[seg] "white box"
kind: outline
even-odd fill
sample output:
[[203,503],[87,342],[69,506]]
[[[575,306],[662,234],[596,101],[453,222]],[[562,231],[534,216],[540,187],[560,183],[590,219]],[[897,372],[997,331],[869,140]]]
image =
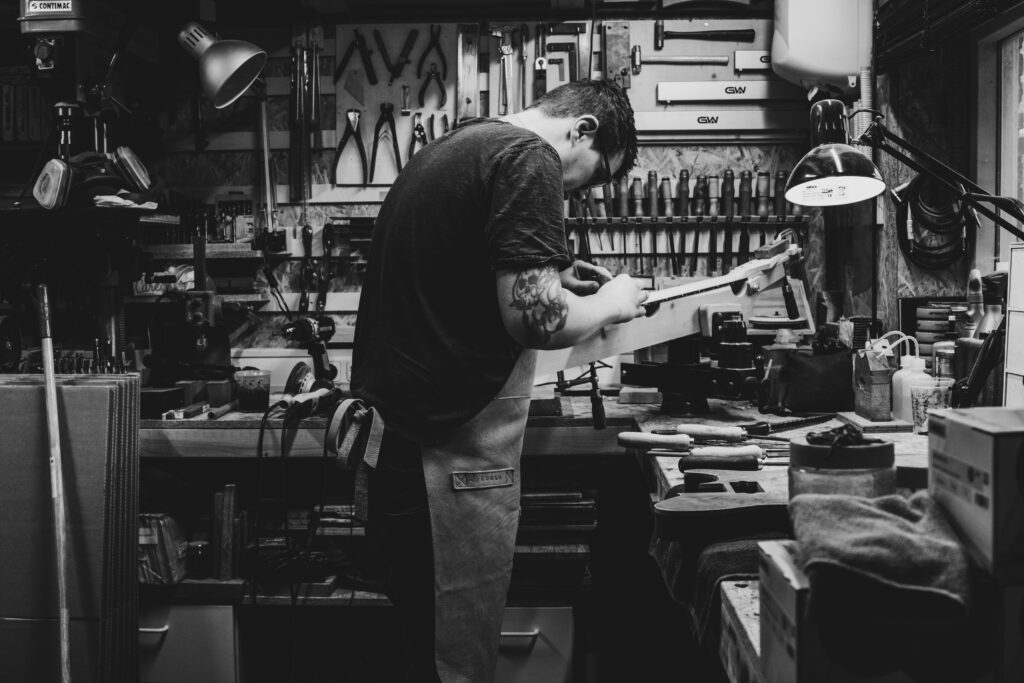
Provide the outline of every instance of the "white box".
[[1024,584],[1024,409],[984,407],[942,411],[929,418],[929,492],[944,509],[977,562],[1001,584]]

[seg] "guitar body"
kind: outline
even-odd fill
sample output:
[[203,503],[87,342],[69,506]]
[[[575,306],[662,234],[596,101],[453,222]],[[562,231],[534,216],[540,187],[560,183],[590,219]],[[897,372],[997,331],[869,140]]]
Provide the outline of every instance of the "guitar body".
[[672,488],[665,499],[655,504],[655,533],[660,539],[696,542],[741,538],[768,533],[791,533],[788,509],[788,467],[770,467],[757,471],[697,469],[685,471],[683,485]]

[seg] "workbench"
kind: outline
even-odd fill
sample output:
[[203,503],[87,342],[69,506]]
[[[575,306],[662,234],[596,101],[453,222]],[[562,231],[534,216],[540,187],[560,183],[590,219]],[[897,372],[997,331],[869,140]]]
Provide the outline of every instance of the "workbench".
[[[718,610],[717,651],[729,683],[762,683],[759,658],[760,648],[760,615],[757,574],[755,568],[750,576],[740,579],[726,578],[719,583],[720,600],[712,608]],[[669,429],[681,422],[726,426],[761,421],[778,422],[786,419],[761,414],[749,404],[718,401],[710,401],[711,412],[703,416],[682,418],[662,415],[657,410],[636,410],[634,416],[640,429],[646,432]],[[872,432],[870,436],[894,442],[897,471],[897,486],[902,490],[914,490],[927,487],[928,437],[910,432]],[[652,505],[664,499],[669,491],[683,483],[683,473],[678,468],[679,456],[640,452],[634,454],[646,469],[650,485]],[[794,438],[812,431],[825,431],[844,424],[836,418],[823,423],[782,432],[778,435]],[[766,459],[765,468],[785,468],[789,464],[786,456]],[[778,448],[786,444],[765,441],[759,444],[768,448]],[[672,575],[673,567],[662,567],[664,575]]]
[[[545,410],[529,419],[524,442],[524,457],[533,462],[562,463],[591,470],[604,469],[601,478],[620,488],[628,506],[633,506],[636,491],[626,489],[642,489],[646,500],[622,516],[620,500],[608,502],[609,490],[602,491],[601,504],[616,511],[599,518],[599,548],[584,547],[593,561],[608,562],[608,556],[600,553],[630,555],[629,567],[615,566],[596,574],[601,614],[594,615],[595,620],[643,619],[653,599],[670,602],[647,554],[653,508],[671,488],[682,483],[682,473],[677,469],[678,456],[622,448],[617,442],[618,432],[668,429],[683,421],[726,426],[760,421],[777,422],[787,419],[760,413],[748,403],[711,400],[708,414],[687,418],[663,415],[659,405],[622,405],[613,397],[604,397],[607,429],[594,430],[589,396],[558,397],[548,387],[536,389],[534,399]],[[145,460],[173,460],[234,462],[255,461],[260,414],[234,412],[212,421],[203,417],[181,420],[142,420],[140,427],[140,454]],[[732,683],[759,682],[757,584],[756,573],[746,580],[721,582],[720,635],[717,650]],[[927,465],[927,436],[907,433],[884,433],[877,436],[894,441],[900,484],[912,488],[923,486]],[[306,418],[283,434],[289,456],[313,464],[313,459],[323,457],[324,417]],[[338,588],[330,595],[304,598],[304,605],[370,607],[389,604],[383,594]],[[269,420],[264,442],[264,451],[271,455],[281,454],[282,420]],[[239,597],[244,609],[291,604],[288,596]],[[841,425],[837,419],[784,433],[780,436],[792,437]],[[784,469],[786,457],[769,458],[766,467]],[[786,443],[754,442],[784,451]],[[529,474],[544,477],[548,472],[534,466]],[[620,591],[621,584],[636,587],[631,591]]]

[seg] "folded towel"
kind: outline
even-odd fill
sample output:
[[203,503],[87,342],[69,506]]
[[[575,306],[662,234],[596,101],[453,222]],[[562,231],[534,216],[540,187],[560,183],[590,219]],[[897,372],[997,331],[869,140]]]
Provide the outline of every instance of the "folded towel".
[[[798,546],[798,560],[811,581],[810,606],[819,622],[841,613],[844,621],[878,621],[882,616],[898,621],[944,618],[957,619],[963,616],[969,601],[968,556],[940,509],[926,491],[919,491],[908,499],[898,495],[870,498],[842,495],[803,494],[790,501],[790,513]],[[815,574],[828,580],[828,585],[815,586]]]
[[796,496],[790,502],[790,513],[798,546],[797,559],[809,581],[811,587],[804,618],[815,625],[824,650],[845,669],[869,677],[901,670],[913,680],[930,683],[971,681],[991,663],[992,600],[938,504],[923,490],[908,498],[896,495],[871,499],[856,496],[807,494]]

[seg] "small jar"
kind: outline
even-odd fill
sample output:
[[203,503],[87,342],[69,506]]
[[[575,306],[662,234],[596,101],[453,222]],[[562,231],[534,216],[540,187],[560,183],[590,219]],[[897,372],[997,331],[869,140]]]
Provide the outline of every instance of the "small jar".
[[832,446],[807,443],[806,439],[802,437],[790,441],[789,498],[806,493],[854,495],[873,498],[896,493],[896,475],[894,445],[890,442]]

